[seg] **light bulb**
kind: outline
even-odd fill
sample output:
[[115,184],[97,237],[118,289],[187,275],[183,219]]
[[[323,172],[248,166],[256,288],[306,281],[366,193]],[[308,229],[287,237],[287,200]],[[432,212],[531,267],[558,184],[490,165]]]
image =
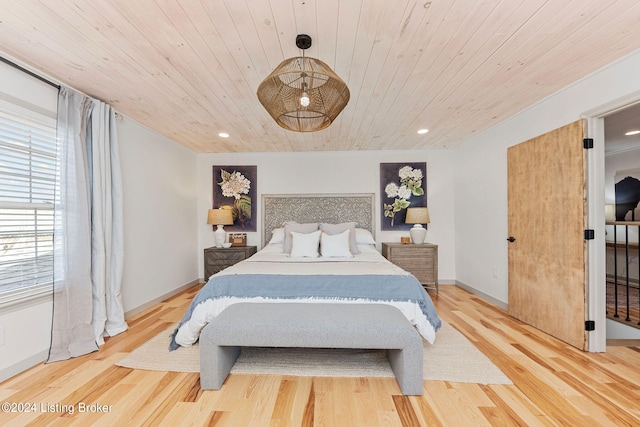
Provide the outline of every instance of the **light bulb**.
[[310,100],[308,95],[306,91],[304,91],[300,99],[300,104],[304,107],[308,107],[310,103]]

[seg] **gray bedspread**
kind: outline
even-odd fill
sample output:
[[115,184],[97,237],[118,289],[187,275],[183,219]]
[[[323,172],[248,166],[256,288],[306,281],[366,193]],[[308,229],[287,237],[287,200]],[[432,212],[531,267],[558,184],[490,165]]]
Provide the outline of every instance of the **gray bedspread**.
[[423,314],[436,331],[440,328],[441,322],[430,297],[414,276],[410,275],[301,275],[259,274],[233,274],[231,275],[214,275],[194,298],[175,331],[171,336],[170,349],[175,351],[179,346],[175,341],[175,335],[182,324],[190,319],[195,307],[207,300],[227,297],[244,298],[262,297],[268,299],[285,299],[293,301],[305,299],[330,299],[338,301],[351,301],[362,300],[374,302],[409,302],[418,304]]

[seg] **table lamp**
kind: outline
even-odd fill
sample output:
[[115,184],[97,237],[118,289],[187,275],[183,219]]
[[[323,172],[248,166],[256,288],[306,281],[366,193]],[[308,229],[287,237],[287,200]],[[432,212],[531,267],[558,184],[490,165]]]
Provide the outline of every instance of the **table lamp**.
[[411,207],[407,209],[405,221],[406,224],[416,224],[410,230],[411,239],[413,244],[420,244],[424,243],[426,235],[426,230],[421,224],[428,224],[430,220],[428,208],[424,207]]
[[223,226],[226,225],[233,225],[233,215],[231,209],[209,209],[208,212],[208,217],[207,224],[217,225],[217,228],[214,233],[215,237],[216,247],[221,247],[225,241],[226,235]]

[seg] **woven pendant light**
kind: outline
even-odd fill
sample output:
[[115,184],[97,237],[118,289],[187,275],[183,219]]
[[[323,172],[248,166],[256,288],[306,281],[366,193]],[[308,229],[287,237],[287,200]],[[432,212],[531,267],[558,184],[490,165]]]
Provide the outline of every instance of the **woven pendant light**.
[[304,56],[304,51],[311,46],[311,37],[302,33],[296,37],[296,45],[303,50],[303,56],[291,58],[284,61],[261,83],[257,91],[258,99],[277,124],[286,129],[301,132],[311,132],[320,130],[329,126],[348,103],[350,96],[349,88],[330,67],[322,61]]

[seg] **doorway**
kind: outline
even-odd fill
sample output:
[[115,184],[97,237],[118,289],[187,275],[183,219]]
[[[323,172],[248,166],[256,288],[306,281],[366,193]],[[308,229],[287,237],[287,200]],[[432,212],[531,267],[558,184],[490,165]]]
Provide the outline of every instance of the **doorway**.
[[[621,197],[625,192],[624,188],[626,183],[640,183],[640,133],[626,135],[633,130],[640,131],[640,103],[636,102],[601,116],[604,141],[603,163],[604,175],[603,179],[604,195],[605,219],[608,223],[605,228],[605,238],[603,255],[605,259],[606,287],[606,339],[640,339],[637,296],[640,271],[638,251],[639,235],[639,227],[621,224],[613,226],[612,221],[639,220],[634,214],[639,211],[633,206],[625,206],[625,201]],[[611,314],[617,314],[616,319]]]

